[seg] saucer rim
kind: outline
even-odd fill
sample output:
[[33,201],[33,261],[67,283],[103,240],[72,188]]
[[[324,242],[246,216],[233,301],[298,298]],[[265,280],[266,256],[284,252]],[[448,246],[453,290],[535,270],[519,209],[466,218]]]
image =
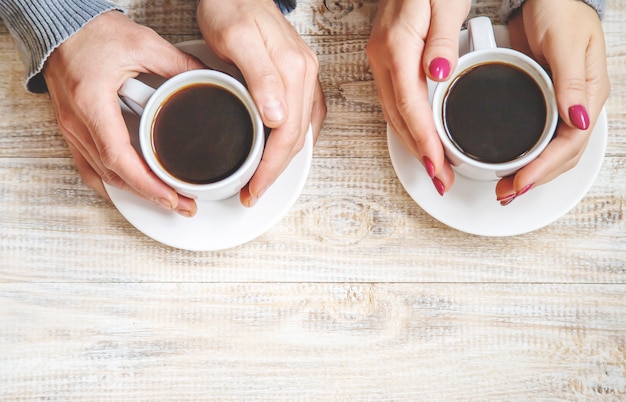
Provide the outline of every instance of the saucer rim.
[[[238,194],[223,201],[198,201],[198,211],[195,217],[189,218],[179,216],[175,211],[168,211],[136,195],[103,182],[106,191],[117,210],[134,228],[148,237],[164,245],[179,249],[191,251],[218,251],[233,248],[251,241],[264,234],[287,214],[301,194],[307,181],[312,164],[313,144],[312,126],[309,127],[303,147],[283,172],[253,208],[243,207],[239,202]],[[212,203],[215,209],[232,213],[232,221],[241,226],[238,231],[229,230],[226,234],[214,232],[213,237],[207,237],[207,241],[188,241],[186,236],[181,236],[181,231],[193,231],[196,236],[200,235],[198,219],[203,220],[202,224],[212,228],[215,218],[215,211],[212,216],[209,211]],[[177,43],[174,45],[199,58],[211,59],[212,68],[228,72],[239,80],[243,81],[240,73],[235,67],[219,60],[202,39],[195,39]],[[248,223],[247,217],[256,219],[253,226]],[[145,220],[159,220],[157,226]],[[122,108],[128,112],[133,113],[122,103]],[[146,76],[158,81],[158,77]]]

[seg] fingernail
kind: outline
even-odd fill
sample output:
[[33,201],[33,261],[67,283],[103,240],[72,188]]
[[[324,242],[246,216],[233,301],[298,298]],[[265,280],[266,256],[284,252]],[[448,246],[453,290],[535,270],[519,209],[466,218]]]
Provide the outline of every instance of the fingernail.
[[505,206],[510,204],[517,196],[517,195],[518,194],[514,193],[501,198],[497,198],[497,201],[499,201],[501,206]]
[[177,213],[182,216],[189,218],[194,216],[196,214],[191,212],[193,211],[185,210],[177,210]]
[[432,179],[432,181],[438,193],[442,196],[444,195],[445,191],[445,187],[443,183],[437,178],[436,177]]
[[434,179],[435,177],[435,169],[434,165],[431,160],[427,157],[425,156],[423,159],[424,165],[428,175],[431,179]]
[[249,208],[250,208],[257,204],[258,201],[263,195],[266,191],[268,187],[266,187],[258,191],[256,195],[254,195],[250,191],[248,200],[243,204]]
[[532,184],[530,184],[524,187],[519,191],[517,192],[516,197],[523,195],[529,191],[534,187],[534,183]]
[[571,121],[578,129],[583,130],[588,130],[590,123],[589,117],[587,111],[585,107],[581,105],[576,105],[569,108],[569,117]]
[[251,208],[252,207],[258,202],[258,198],[256,197],[251,196],[247,203],[247,207]]
[[269,187],[264,187],[266,188],[262,188],[257,194],[256,198],[259,199],[264,195],[268,188]]
[[509,198],[508,197],[504,199],[500,202],[501,206],[506,206],[513,202],[517,196],[513,195]]
[[448,60],[444,58],[439,57],[432,60],[429,66],[429,71],[432,77],[437,80],[443,80],[449,76],[450,72],[450,64]]
[[273,101],[266,103],[263,107],[263,114],[267,120],[276,122],[281,121],[285,118],[285,114],[284,109],[279,101]]
[[163,198],[158,198],[157,200],[156,198],[156,203],[162,207],[166,209],[170,210],[174,207],[173,206],[167,199]]
[[504,197],[498,198],[497,197],[497,201],[501,202],[512,201],[517,195],[515,192]]

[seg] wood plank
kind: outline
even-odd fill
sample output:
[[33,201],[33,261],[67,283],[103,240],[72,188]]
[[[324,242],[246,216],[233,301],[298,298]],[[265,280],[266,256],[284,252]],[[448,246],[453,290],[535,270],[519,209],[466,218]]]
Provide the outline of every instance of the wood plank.
[[[612,89],[608,103],[609,141],[603,168],[588,194],[570,213],[539,231],[511,238],[483,238],[454,231],[429,216],[408,196],[395,176],[387,151],[384,121],[364,51],[377,0],[299,0],[299,8],[287,17],[319,56],[329,112],[303,193],[285,217],[260,238],[228,251],[197,253],[173,249],[149,239],[127,223],[115,208],[82,183],[59,131],[47,96],[24,93],[22,64],[5,26],[0,22],[0,397],[4,400],[428,400],[626,400],[626,180],[626,1],[608,0],[604,24]],[[200,37],[195,21],[195,0],[118,0],[135,20],[150,26],[172,43]],[[496,15],[501,0],[474,0],[472,14]]]
[[369,284],[365,283],[283,284],[130,283],[124,284],[44,283],[36,284],[0,284],[0,391],[5,400],[53,399],[70,400],[263,400],[416,400],[623,400],[626,396],[626,290],[624,285],[426,284]]
[[425,213],[405,192],[396,177],[388,159],[315,158],[304,192],[283,220],[258,239],[231,250],[201,253],[174,250],[154,242],[128,224],[112,205],[100,198],[83,184],[69,159],[0,159],[0,194],[2,198],[0,237],[0,282],[53,280],[58,281],[142,281],[146,276],[159,281],[327,281],[350,280],[360,281],[435,282],[565,282],[626,283],[626,229],[624,210],[626,188],[619,172],[624,170],[624,159],[609,157],[591,192],[568,214],[555,223],[535,232],[516,237],[483,239],[450,229]]

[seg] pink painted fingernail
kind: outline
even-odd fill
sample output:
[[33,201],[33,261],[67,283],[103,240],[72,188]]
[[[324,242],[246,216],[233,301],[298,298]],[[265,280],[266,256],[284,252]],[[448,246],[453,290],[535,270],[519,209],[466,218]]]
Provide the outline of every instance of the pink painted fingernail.
[[438,193],[442,196],[444,195],[445,191],[445,187],[443,183],[437,178],[436,177],[432,179],[432,181]]
[[534,182],[533,184],[530,184],[524,187],[519,191],[517,192],[516,197],[518,197],[526,193],[531,190],[534,186]]
[[512,201],[517,195],[515,192],[504,197],[501,197],[497,198],[497,201],[501,202]]
[[428,175],[431,179],[434,179],[435,177],[435,169],[434,165],[431,160],[427,157],[425,156],[423,159],[424,165]]
[[578,129],[582,130],[586,130],[589,128],[590,122],[589,116],[585,107],[581,105],[576,105],[569,108],[569,117],[571,121]]
[[444,58],[439,57],[432,60],[429,66],[429,72],[432,77],[436,80],[440,81],[446,79],[450,73],[450,64],[448,60]]
[[508,197],[500,201],[501,206],[506,206],[513,202],[515,200],[516,196],[514,194],[512,197]]

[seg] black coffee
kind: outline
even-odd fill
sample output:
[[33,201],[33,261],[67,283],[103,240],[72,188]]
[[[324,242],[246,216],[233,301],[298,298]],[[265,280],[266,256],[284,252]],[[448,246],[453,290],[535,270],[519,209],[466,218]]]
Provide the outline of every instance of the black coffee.
[[476,160],[489,163],[500,163],[514,160],[524,155],[538,142],[546,124],[547,106],[540,87],[531,76],[517,67],[502,63],[491,63],[477,66],[457,78],[449,88],[444,102],[443,113],[444,124],[449,137],[462,152]]
[[159,162],[170,174],[183,181],[198,184],[212,183],[229,176],[243,164],[252,146],[253,134],[252,120],[246,108],[237,97],[222,88],[209,84],[199,84],[185,87],[170,96],[159,109],[153,123],[152,140],[154,152]]

